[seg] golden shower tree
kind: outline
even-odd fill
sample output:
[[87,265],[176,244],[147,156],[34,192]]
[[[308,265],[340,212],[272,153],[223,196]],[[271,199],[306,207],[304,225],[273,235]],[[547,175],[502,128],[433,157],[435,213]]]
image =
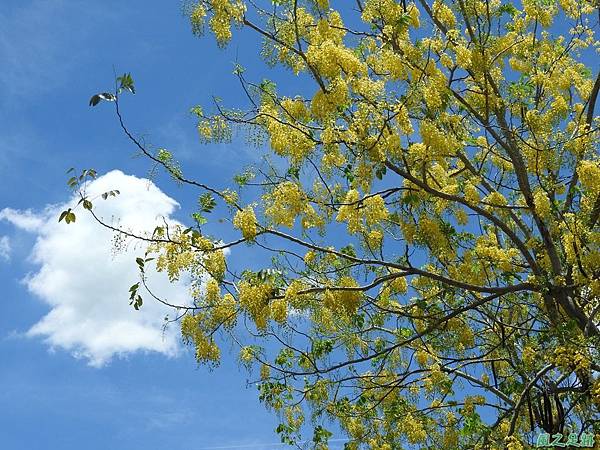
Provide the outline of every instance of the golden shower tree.
[[[310,95],[283,96],[272,81],[253,82],[236,66],[245,109],[230,109],[218,102],[211,114],[196,106],[199,133],[205,142],[229,141],[232,130],[246,129],[266,158],[260,166],[241,172],[229,186],[210,186],[188,175],[167,150],[150,151],[125,126],[119,104],[119,93],[134,90],[130,75],[120,77],[117,92],[95,95],[90,102],[113,101],[122,129],[144,155],[179,181],[201,191],[195,226],[187,229],[162,226],[149,236],[112,227],[118,233],[149,242],[148,252],[137,260],[142,277],[131,289],[131,303],[139,309],[143,293],[169,304],[146,283],[146,270],[166,271],[173,281],[187,271],[192,281],[190,305],[176,305],[183,339],[194,347],[198,362],[216,365],[223,350],[239,347],[239,359],[257,374],[260,399],[282,417],[277,431],[285,443],[298,443],[310,428],[311,446],[324,450],[333,431],[347,435],[347,448],[519,449],[558,442],[590,448],[600,428],[600,228],[599,117],[594,113],[600,86],[597,63],[600,6],[597,0],[526,0],[504,3],[499,0],[365,0],[330,2],[323,0],[201,0],[186,7],[194,33],[212,32],[220,46],[228,45],[238,27],[255,31],[265,43],[256,51],[272,65],[284,67],[310,87]],[[240,234],[232,243],[203,233],[203,222],[221,211]],[[223,251],[241,246],[263,257],[264,267],[247,267]],[[81,204],[104,224],[91,203],[82,190]],[[94,172],[69,180],[77,188]],[[75,220],[70,209],[60,219]]]

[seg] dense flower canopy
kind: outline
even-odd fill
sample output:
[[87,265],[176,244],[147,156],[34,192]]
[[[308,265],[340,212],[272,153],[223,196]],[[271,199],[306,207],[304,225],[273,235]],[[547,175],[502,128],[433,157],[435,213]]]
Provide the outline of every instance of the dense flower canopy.
[[[205,142],[229,141],[233,129],[247,129],[258,150],[274,154],[260,166],[239,174],[234,186],[209,186],[188,177],[169,152],[151,153],[126,130],[114,96],[122,126],[140,150],[174,177],[203,191],[195,229],[156,228],[144,259],[137,260],[143,275],[148,257],[156,257],[156,267],[176,280],[183,271],[192,274],[194,307],[181,308],[181,335],[195,348],[198,362],[217,364],[223,350],[238,345],[240,361],[258,371],[261,400],[282,417],[278,430],[284,442],[295,443],[310,427],[313,447],[325,449],[332,430],[340,428],[348,437],[347,448],[525,449],[541,434],[600,433],[600,228],[600,196],[599,117],[594,113],[600,85],[597,66],[600,6],[596,0],[526,0],[504,3],[499,0],[363,0],[340,2],[321,0],[200,0],[187,6],[194,34],[210,30],[222,47],[235,37],[235,28],[248,27],[265,39],[258,53],[271,64],[289,68],[290,77],[304,77],[313,93],[285,97],[272,82],[251,83],[240,66],[235,70],[247,110],[232,110],[218,103],[214,116],[196,106],[199,133]],[[222,205],[240,236],[233,243],[202,234],[203,217]],[[264,257],[265,267],[230,268],[224,250],[246,244]]]

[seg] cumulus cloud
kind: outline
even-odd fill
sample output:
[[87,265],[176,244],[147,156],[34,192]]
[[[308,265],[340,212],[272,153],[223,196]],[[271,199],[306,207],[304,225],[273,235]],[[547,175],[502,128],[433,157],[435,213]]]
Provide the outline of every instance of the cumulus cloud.
[[3,236],[1,237],[0,238],[0,259],[3,259],[7,261],[10,259],[10,254],[11,250],[10,241],[8,237],[9,236]]
[[[48,314],[31,327],[27,334],[34,337],[42,337],[52,349],[63,348],[78,357],[87,359],[91,365],[100,366],[117,357],[140,351],[152,351],[171,356],[177,354],[179,346],[178,331],[172,328],[163,332],[164,317],[172,312],[161,304],[148,298],[138,312],[129,305],[128,288],[139,279],[134,257],[142,255],[145,248],[131,241],[116,252],[113,243],[114,233],[101,226],[88,214],[78,211],[76,224],[58,223],[57,219],[61,211],[74,204],[74,198],[64,204],[47,206],[42,212],[2,209],[0,218],[23,230],[34,233],[37,238],[29,259],[40,268],[23,279],[27,288],[50,307]],[[125,229],[150,232],[165,220],[171,224],[177,223],[170,217],[179,205],[148,180],[126,175],[119,171],[112,171],[90,183],[87,188],[88,197],[94,198],[109,190],[118,189],[121,195],[106,200],[98,199],[93,203],[96,214],[109,222],[118,218],[118,225]],[[185,304],[188,300],[186,282],[169,283],[164,274],[149,273],[149,283],[172,303]]]

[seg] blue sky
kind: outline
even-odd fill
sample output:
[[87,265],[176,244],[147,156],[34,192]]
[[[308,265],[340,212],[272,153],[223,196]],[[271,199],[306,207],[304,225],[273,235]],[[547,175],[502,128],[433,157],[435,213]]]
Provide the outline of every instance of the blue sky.
[[[236,60],[248,68],[248,77],[261,80],[265,69],[256,59],[256,37],[245,33],[225,50],[218,49],[211,37],[195,38],[181,12],[181,2],[50,0],[3,0],[0,9],[0,219],[0,356],[0,449],[63,449],[202,449],[236,446],[258,449],[276,448],[276,418],[259,404],[254,387],[246,388],[247,373],[239,368],[234,356],[225,357],[221,367],[212,372],[196,366],[192,355],[179,345],[175,328],[161,333],[162,309],[147,304],[139,314],[127,305],[127,287],[136,281],[134,258],[139,249],[127,248],[115,254],[108,235],[80,215],[76,227],[56,223],[57,214],[72,198],[65,184],[67,167],[94,168],[103,176],[94,189],[118,188],[129,199],[103,206],[104,215],[120,214],[125,224],[139,225],[158,214],[185,223],[197,195],[158,175],[155,186],[144,181],[150,166],[138,157],[119,129],[109,104],[90,109],[87,103],[92,94],[112,88],[114,71],[132,73],[139,94],[122,102],[130,127],[155,147],[169,147],[188,172],[205,181],[224,188],[235,172],[256,158],[256,150],[242,144],[203,146],[198,141],[189,107],[209,104],[212,95],[220,96],[229,105],[239,104],[239,87],[231,73]],[[183,282],[171,286],[158,276],[154,281],[172,298],[185,295]]]

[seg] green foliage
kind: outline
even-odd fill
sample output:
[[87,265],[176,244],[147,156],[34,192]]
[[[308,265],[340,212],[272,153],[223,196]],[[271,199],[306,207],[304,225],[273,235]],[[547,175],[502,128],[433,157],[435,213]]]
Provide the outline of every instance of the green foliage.
[[204,193],[199,197],[198,202],[201,212],[208,213],[212,212],[216,205],[216,201],[211,193]]
[[74,213],[72,212],[71,208],[69,208],[61,213],[58,220],[60,222],[64,219],[67,224],[73,223],[76,221],[76,217]]
[[125,90],[131,92],[129,93],[135,94],[135,91],[134,82],[132,78],[130,73],[126,73],[121,76],[116,78],[119,85],[118,90],[119,94],[120,93]]
[[[139,310],[143,304],[143,300],[141,296],[138,292],[139,291],[140,283],[138,282],[131,286],[129,290],[130,296],[130,302],[129,304],[133,306],[135,310]],[[143,271],[143,259],[139,258],[136,260],[142,271]],[[140,260],[142,261],[140,266]]]

